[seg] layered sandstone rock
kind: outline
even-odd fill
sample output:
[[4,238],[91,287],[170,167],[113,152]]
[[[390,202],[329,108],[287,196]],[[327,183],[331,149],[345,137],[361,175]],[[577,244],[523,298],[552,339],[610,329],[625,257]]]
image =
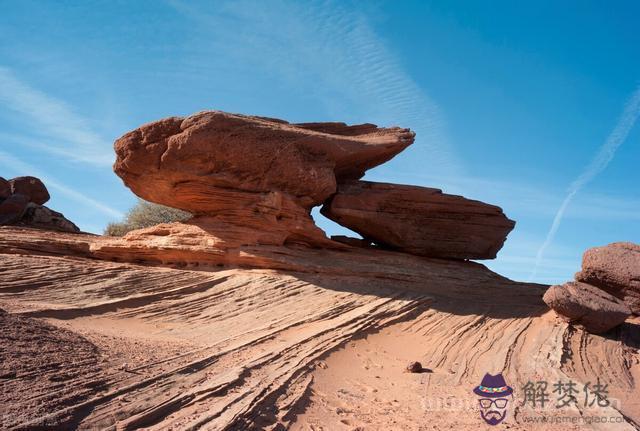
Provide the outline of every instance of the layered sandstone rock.
[[9,182],[5,179],[1,177],[0,178],[0,199],[5,199],[11,195],[11,186]]
[[29,203],[19,223],[22,225],[35,227],[52,230],[57,230],[65,232],[79,232],[80,230],[75,224],[66,218],[62,213],[54,211],[47,207],[42,205],[37,205],[33,203]]
[[35,177],[29,176],[25,176],[21,177],[17,177],[9,180],[12,194],[21,194],[28,197],[30,202],[32,202],[38,205],[42,205],[50,199],[50,196],[47,189],[41,180]]
[[[342,123],[316,123],[292,124],[279,120],[209,111],[182,118],[170,118],[144,125],[118,139],[115,144],[117,157],[114,170],[134,193],[146,200],[188,211],[197,216],[192,222],[170,227],[172,246],[180,248],[193,241],[188,240],[196,231],[200,233],[200,243],[216,243],[228,249],[251,244],[271,245],[300,244],[317,247],[344,248],[340,244],[330,241],[310,218],[310,208],[323,202],[336,191],[336,181],[361,177],[366,170],[391,158],[412,143],[414,134],[407,129],[393,128],[383,129],[371,124],[348,126]],[[159,230],[149,229],[128,237],[133,241],[141,235],[155,242]]]
[[181,209],[196,214],[215,214],[243,209],[252,209],[271,199],[270,194],[275,191],[288,195],[291,201],[306,209],[323,202],[336,191],[336,181],[360,178],[366,170],[390,159],[413,142],[414,133],[407,129],[395,128],[382,128],[369,124],[350,126],[340,123],[322,123],[290,124],[281,120],[232,114],[216,111],[206,111],[184,118],[173,117],[147,124],[121,137],[114,143],[117,156],[114,170],[134,193],[146,200]]
[[[567,323],[549,317],[541,297],[546,286],[513,282],[474,262],[426,258],[386,250],[355,248],[340,250],[266,246],[242,247],[236,252],[246,268],[227,266],[211,270],[158,267],[107,262],[88,249],[109,238],[0,226],[0,308],[9,313],[0,319],[12,327],[2,331],[0,372],[4,427],[10,429],[270,429],[342,429],[347,418],[351,428],[380,429],[411,429],[424,420],[424,379],[401,370],[411,361],[419,361],[428,375],[430,392],[478,403],[470,390],[491,367],[501,370],[512,387],[523,387],[530,380],[550,381],[591,382],[607,385],[609,398],[620,401],[615,406],[599,407],[599,414],[620,418],[615,430],[632,430],[640,420],[637,371],[639,357],[637,327],[632,323],[602,337],[568,329]],[[476,409],[436,417],[432,422],[437,429],[477,429],[481,420]],[[581,418],[593,412],[581,402],[572,409],[559,410],[557,415]],[[531,428],[518,414],[512,420],[514,430]],[[230,256],[210,246],[201,252]],[[396,405],[406,406],[400,414],[392,414]],[[270,250],[271,262],[258,250]]]
[[623,323],[631,314],[629,307],[621,300],[606,292],[590,284],[579,282],[568,282],[562,285],[551,286],[544,295],[543,299],[547,305],[568,321],[582,325],[587,331],[597,334],[605,332]]
[[8,181],[0,177],[0,225],[20,225],[67,232],[80,232],[79,228],[60,213],[52,210],[43,205],[50,197],[45,185],[36,177],[25,176],[12,179]]
[[20,194],[13,194],[4,199],[0,199],[0,225],[5,225],[12,224],[20,220],[24,213],[29,202],[29,200],[27,196]]
[[616,242],[603,247],[595,247],[588,250],[584,253],[582,263],[582,270],[576,274],[576,280],[591,284],[621,299],[627,304],[634,314],[640,315],[640,245],[628,242]]
[[629,242],[618,242],[602,247],[591,248],[583,254],[582,270],[575,275],[576,282],[570,282],[560,286],[552,286],[547,292],[544,297],[545,302],[560,315],[568,320],[575,321],[583,324],[587,330],[596,333],[605,331],[622,323],[631,314],[640,314],[640,246]]
[[494,259],[516,222],[507,218],[499,207],[458,196],[445,194],[439,189],[414,186],[358,181],[349,181],[339,185],[337,193],[321,208],[322,214],[340,224],[357,232],[367,239],[381,245],[413,254],[436,257],[463,259]]

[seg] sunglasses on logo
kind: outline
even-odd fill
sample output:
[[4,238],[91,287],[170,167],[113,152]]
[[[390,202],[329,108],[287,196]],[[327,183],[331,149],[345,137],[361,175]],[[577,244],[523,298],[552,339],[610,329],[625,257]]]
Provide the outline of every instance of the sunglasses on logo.
[[504,398],[492,399],[486,398],[482,398],[484,399],[479,399],[479,403],[481,407],[485,409],[489,408],[493,405],[500,409],[505,408],[507,404],[508,400]]

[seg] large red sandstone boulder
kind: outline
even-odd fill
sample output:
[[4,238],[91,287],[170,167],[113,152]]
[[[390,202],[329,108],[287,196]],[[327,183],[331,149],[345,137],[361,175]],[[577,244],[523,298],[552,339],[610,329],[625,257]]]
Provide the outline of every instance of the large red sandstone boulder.
[[584,253],[582,263],[582,270],[576,274],[575,279],[598,287],[623,300],[630,308],[634,314],[640,315],[640,245],[628,242],[620,242],[601,247],[595,247],[588,250]]
[[407,129],[395,128],[380,128],[371,124],[348,126],[342,123],[319,123],[291,124],[281,120],[232,114],[216,111],[206,111],[183,118],[173,117],[147,124],[119,138],[115,143],[116,159],[114,170],[134,193],[146,200],[185,210],[195,214],[219,214],[227,211],[252,210],[270,200],[269,193],[276,191],[290,196],[292,201],[306,209],[321,203],[336,191],[336,181],[361,178],[366,170],[390,159],[413,142],[414,133]]
[[9,182],[5,179],[1,177],[0,178],[0,201],[4,199],[5,199],[11,195],[11,186]]
[[17,177],[9,180],[12,194],[21,194],[27,196],[30,202],[40,205],[42,205],[50,199],[50,196],[47,189],[41,180],[35,177],[29,176],[24,176],[22,177]]
[[499,207],[453,195],[444,194],[438,189],[414,186],[358,181],[350,181],[339,185],[337,193],[321,208],[321,213],[332,220],[361,234],[365,238],[383,246],[418,255],[446,258],[469,259],[493,259],[502,246],[509,232],[513,229],[515,222],[507,218]]
[[20,220],[24,213],[29,203],[29,199],[27,196],[17,193],[10,196],[0,202],[0,225],[12,224]]
[[16,225],[34,227],[44,229],[75,233],[81,231],[76,225],[67,219],[60,213],[52,210],[42,204],[49,200],[49,193],[41,180],[35,177],[27,176],[14,178],[8,181],[0,177],[0,225]]
[[582,325],[587,331],[597,334],[605,332],[623,323],[631,313],[629,307],[621,300],[606,292],[592,285],[580,282],[568,282],[562,285],[555,285],[550,287],[543,296],[543,301],[559,315],[570,322]]

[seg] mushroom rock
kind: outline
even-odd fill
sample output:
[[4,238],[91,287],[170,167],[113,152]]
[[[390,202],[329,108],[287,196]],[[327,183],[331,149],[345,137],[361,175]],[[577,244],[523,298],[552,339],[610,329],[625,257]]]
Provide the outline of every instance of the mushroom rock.
[[50,199],[50,196],[47,189],[41,180],[35,177],[29,176],[24,176],[22,177],[17,177],[9,180],[12,194],[21,194],[27,196],[30,202],[40,205],[42,205]]
[[114,170],[131,190],[143,199],[198,214],[215,214],[242,209],[251,210],[271,199],[270,193],[276,191],[289,196],[292,202],[306,209],[321,203],[334,193],[338,182],[362,177],[365,171],[390,159],[413,142],[414,133],[407,129],[397,128],[380,128],[371,124],[348,126],[342,123],[315,123],[293,124],[280,120],[233,114],[217,111],[206,111],[183,118],[173,117],[147,124],[124,135],[115,142],[116,159]]
[[5,199],[11,195],[11,186],[9,182],[5,179],[1,177],[0,178],[0,201],[4,199]]
[[443,258],[470,259],[493,259],[501,248],[509,232],[513,229],[515,222],[507,218],[499,207],[459,196],[444,194],[440,189],[362,181],[349,181],[338,185],[338,192],[321,208],[321,213],[330,219],[356,232],[379,245],[418,255]]
[[623,323],[631,314],[631,310],[623,301],[608,293],[590,284],[579,282],[568,282],[562,285],[555,285],[550,287],[543,296],[543,301],[559,315],[570,322],[580,324],[589,332],[597,334],[605,332]]
[[618,242],[601,247],[596,247],[589,249],[583,254],[582,265],[582,270],[575,275],[576,280],[591,284],[621,299],[627,304],[634,314],[640,315],[640,245],[628,242]]
[[[226,248],[257,244],[268,245],[303,244],[314,247],[341,248],[347,247],[327,239],[322,230],[314,225],[309,209],[323,202],[336,191],[336,182],[361,177],[365,171],[393,157],[413,142],[414,132],[399,128],[380,128],[371,124],[349,126],[343,123],[315,123],[291,124],[281,120],[232,114],[216,111],[206,111],[183,118],[173,117],[150,123],[124,135],[115,142],[116,159],[114,170],[131,190],[143,199],[187,211],[196,216],[190,223],[172,226],[170,232],[172,246],[179,248],[198,232],[199,241],[213,242]],[[168,238],[158,238],[157,230],[151,229],[139,233],[153,243],[166,242]],[[135,236],[129,235],[130,246]]]

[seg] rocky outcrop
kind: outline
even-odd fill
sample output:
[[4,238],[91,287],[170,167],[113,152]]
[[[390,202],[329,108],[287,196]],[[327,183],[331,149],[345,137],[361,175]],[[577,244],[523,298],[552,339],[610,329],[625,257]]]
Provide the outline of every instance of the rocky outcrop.
[[47,189],[41,180],[35,177],[28,176],[12,178],[9,182],[11,189],[11,194],[21,194],[28,197],[30,202],[38,205],[42,205],[50,199],[50,196]]
[[[143,199],[187,211],[196,215],[192,222],[169,228],[175,243],[181,243],[196,231],[201,233],[200,243],[215,242],[229,248],[251,244],[265,244],[270,245],[299,244],[315,247],[340,248],[344,246],[328,239],[322,230],[316,227],[310,215],[311,207],[320,204],[335,192],[337,181],[361,177],[366,170],[391,158],[413,142],[414,134],[407,129],[378,127],[370,124],[348,126],[342,123],[316,123],[292,124],[279,120],[209,111],[182,118],[169,118],[145,125],[121,137],[115,144],[117,158],[113,169],[130,189]],[[157,228],[131,236],[148,235],[156,238]]]
[[50,197],[45,185],[38,178],[27,176],[12,179],[7,181],[0,177],[0,225],[19,225],[66,232],[80,232],[79,228],[60,213],[52,210],[43,205]]
[[63,213],[56,212],[45,206],[29,203],[21,219],[19,224],[23,225],[52,230],[56,230],[66,232],[79,232],[80,230],[74,223],[64,217]]
[[[348,247],[368,247],[372,242],[379,246],[422,256],[461,259],[493,259],[514,226],[499,207],[443,193],[439,190],[413,186],[359,182],[366,170],[390,159],[413,142],[414,132],[397,127],[380,128],[372,124],[349,126],[342,123],[311,123],[291,124],[282,120],[212,111],[206,111],[183,118],[173,117],[150,123],[124,135],[115,142],[116,159],[114,170],[134,193],[146,200],[187,211],[196,216],[188,223],[149,229],[127,236],[121,247],[113,240],[113,248],[125,248],[146,238],[155,243],[164,242],[180,249],[194,242],[224,244],[227,250],[248,245],[287,245],[296,244],[337,249]],[[363,235],[364,240],[329,240],[310,218],[310,208],[324,203],[322,214]]]
[[551,286],[544,295],[543,299],[547,305],[568,321],[581,325],[589,332],[599,334],[607,331],[623,323],[631,314],[629,307],[625,305],[623,301],[592,285],[580,282],[568,282],[562,285]]
[[588,250],[584,253],[582,261],[582,270],[575,275],[576,280],[591,284],[623,300],[635,315],[640,315],[640,245],[628,242],[619,242],[600,247],[595,247]]
[[598,333],[603,332],[621,324],[632,314],[640,314],[640,245],[626,242],[618,242],[602,247],[591,248],[583,254],[582,270],[575,275],[576,282],[569,282],[559,286],[553,286],[544,294],[544,301],[562,317],[570,321],[582,324],[589,332]]
[[0,178],[0,200],[8,198],[11,194],[11,186],[9,182],[5,179],[1,177]]
[[361,178],[366,170],[390,159],[413,142],[414,133],[405,128],[382,128],[369,124],[350,126],[340,123],[320,123],[290,124],[281,120],[232,114],[216,111],[206,111],[184,118],[173,117],[147,124],[121,137],[115,142],[116,160],[114,170],[133,192],[144,199],[197,214],[215,214],[243,209],[250,210],[271,200],[271,193],[278,192],[306,210],[321,203],[336,191],[336,181]]
[[322,214],[334,221],[359,233],[365,238],[383,246],[418,255],[446,258],[467,259],[494,259],[516,222],[507,218],[499,207],[458,196],[445,194],[439,189],[414,186],[358,181],[351,181],[340,184],[337,192],[321,209]]
[[[215,268],[173,268],[103,261],[95,246],[112,240],[92,235],[63,233],[6,226],[0,227],[0,308],[8,313],[0,319],[16,328],[3,328],[0,345],[5,360],[0,365],[4,428],[13,429],[306,429],[343,429],[348,420],[350,429],[412,429],[425,418],[425,380],[430,392],[477,404],[472,389],[492,366],[503,373],[510,387],[523,387],[534,376],[536,381],[572,381],[582,383],[598,381],[609,388],[608,398],[618,401],[614,408],[597,407],[599,414],[620,418],[615,430],[633,430],[640,421],[637,370],[639,357],[637,325],[627,324],[603,337],[569,329],[565,322],[550,317],[541,298],[546,286],[513,282],[474,262],[428,258],[374,248],[322,249],[305,247],[245,246],[227,252],[202,243],[201,252],[219,260],[237,258],[244,266],[226,265]],[[481,420],[476,409],[461,409],[453,415],[436,415],[431,422],[436,429],[477,429]],[[513,429],[530,429],[521,417],[540,413],[526,404],[511,420]],[[594,412],[580,402],[573,409],[559,409],[557,415],[580,418]],[[401,372],[410,361],[420,361],[423,375]],[[173,250],[175,263],[181,262],[177,250]],[[140,249],[137,258],[151,257]]]
[[0,225],[7,225],[15,223],[19,221],[23,215],[29,202],[29,200],[27,196],[20,194],[15,194],[9,196],[3,200],[0,201]]

